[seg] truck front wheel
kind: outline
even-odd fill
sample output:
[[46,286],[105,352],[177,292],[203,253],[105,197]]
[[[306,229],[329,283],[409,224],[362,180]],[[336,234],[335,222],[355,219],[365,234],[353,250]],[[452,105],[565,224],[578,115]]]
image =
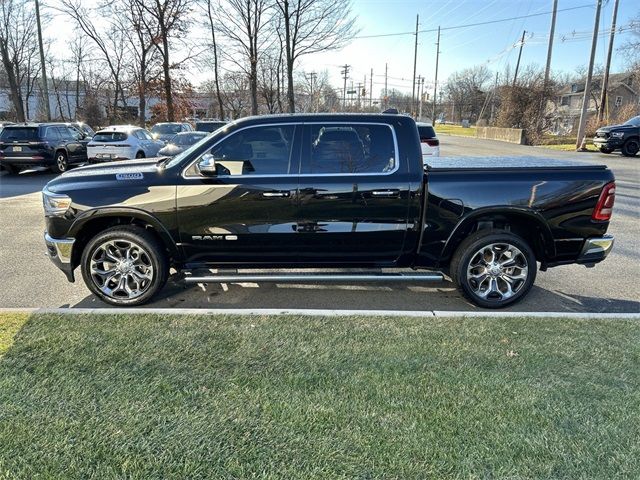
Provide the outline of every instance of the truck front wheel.
[[621,151],[624,156],[632,157],[636,155],[640,150],[640,140],[633,138],[626,141],[623,146]]
[[136,226],[112,227],[97,235],[88,242],[82,254],[81,263],[82,276],[87,287],[104,302],[118,306],[134,306],[146,303],[164,286],[168,277],[169,266],[161,244],[151,232]]
[[535,256],[529,245],[520,237],[507,231],[497,230],[481,230],[466,238],[459,246],[453,256],[450,266],[451,277],[463,295],[476,305],[487,308],[502,308],[515,303],[523,298],[530,290],[535,280],[537,267]]

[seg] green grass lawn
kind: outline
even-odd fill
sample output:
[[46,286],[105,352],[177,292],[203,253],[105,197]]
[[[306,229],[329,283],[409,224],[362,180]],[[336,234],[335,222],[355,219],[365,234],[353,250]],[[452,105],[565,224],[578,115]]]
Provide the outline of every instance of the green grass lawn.
[[0,358],[0,478],[317,478],[402,479],[443,478],[571,478],[600,479],[640,477],[640,322],[631,320],[376,318],[173,316],[93,316],[40,314],[29,317],[0,316],[0,344],[9,346]]
[[[540,147],[554,150],[567,151],[576,151],[576,147],[575,143],[552,144],[542,145],[537,145]],[[587,151],[596,152],[598,151],[596,147],[592,144],[587,143],[586,147]]]
[[467,136],[476,137],[477,128],[475,126],[471,126],[468,128],[464,128],[460,125],[440,124],[436,124],[434,128],[435,128],[437,134],[444,134],[462,136]]

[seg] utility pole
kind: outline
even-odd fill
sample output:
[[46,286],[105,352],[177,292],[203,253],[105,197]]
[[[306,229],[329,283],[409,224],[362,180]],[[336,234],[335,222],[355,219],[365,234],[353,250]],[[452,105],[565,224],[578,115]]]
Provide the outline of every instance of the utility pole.
[[436,46],[436,62],[435,73],[434,88],[433,111],[432,125],[435,125],[436,117],[436,110],[437,94],[438,74],[439,56],[440,50],[439,52],[440,40],[440,27],[439,25],[438,30]]
[[422,108],[424,92],[424,77],[419,77],[419,83],[418,87],[419,101],[418,115],[418,119],[421,119],[422,115]]
[[617,14],[619,2],[619,0],[615,0],[612,17],[612,21],[606,63],[601,92],[598,116],[598,121],[602,122],[604,115],[608,84],[612,52],[615,34]]
[[513,83],[513,87],[515,87],[517,79],[518,73],[524,42],[525,35],[526,31],[527,30],[523,31],[522,37],[520,42],[520,46],[519,53],[516,65]]
[[373,93],[372,88],[373,74],[373,70],[371,67],[370,74],[370,80],[369,99],[369,108],[372,108],[372,97]]
[[[357,86],[356,87],[356,100],[358,108],[361,106],[360,101],[363,85],[362,83],[358,82]],[[365,79],[365,85],[366,83],[366,77]]]
[[38,40],[42,74],[41,73],[42,86],[42,90],[45,109],[45,113],[47,121],[51,121],[51,115],[48,91],[48,85],[46,73],[46,69],[44,52],[43,45],[41,24],[39,4],[39,0],[35,0],[35,7],[37,26]]
[[342,73],[344,81],[343,92],[343,110],[346,110],[346,84],[349,71],[350,65],[346,64],[344,65],[343,66],[343,70],[341,70],[341,75]]
[[384,94],[384,98],[385,96],[384,103],[384,108],[386,111],[386,109],[388,105],[388,91],[387,87],[388,71],[388,65],[389,64],[385,63],[385,75]]
[[314,82],[317,75],[317,73],[312,71],[309,75],[310,85],[310,111],[314,113]]
[[601,12],[602,0],[597,0],[591,50],[587,76],[581,109],[581,113],[576,142],[576,150],[580,150],[583,149],[585,130],[587,118],[587,110],[590,98],[590,93],[593,69],[596,50],[600,15]]
[[544,84],[545,90],[548,84],[550,72],[551,61],[556,22],[557,8],[558,0],[554,0],[553,3],[552,17],[551,21],[550,34],[548,46],[547,58],[545,71]]
[[416,17],[415,39],[414,56],[414,62],[412,87],[411,114],[415,118],[415,86],[416,78],[417,58],[418,36],[419,18],[419,14]]

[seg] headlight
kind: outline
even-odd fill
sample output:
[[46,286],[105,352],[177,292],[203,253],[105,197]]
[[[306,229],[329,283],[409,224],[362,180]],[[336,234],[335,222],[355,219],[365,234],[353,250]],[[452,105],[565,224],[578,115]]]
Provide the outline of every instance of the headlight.
[[610,135],[612,137],[618,138],[622,138],[624,136],[624,132],[611,132]]
[[45,214],[45,216],[63,216],[68,210],[71,204],[71,198],[66,195],[62,194],[55,194],[45,190],[42,191],[43,197],[43,203]]

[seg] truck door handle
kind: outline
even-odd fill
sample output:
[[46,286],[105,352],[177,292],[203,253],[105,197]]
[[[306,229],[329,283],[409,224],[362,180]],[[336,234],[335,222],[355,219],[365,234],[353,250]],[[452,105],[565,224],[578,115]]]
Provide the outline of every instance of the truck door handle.
[[397,189],[388,189],[384,190],[374,190],[371,192],[372,196],[376,197],[380,197],[391,198],[399,197],[400,193],[401,192]]
[[291,192],[287,191],[270,191],[268,192],[263,192],[261,196],[271,198],[276,197],[289,197]]

